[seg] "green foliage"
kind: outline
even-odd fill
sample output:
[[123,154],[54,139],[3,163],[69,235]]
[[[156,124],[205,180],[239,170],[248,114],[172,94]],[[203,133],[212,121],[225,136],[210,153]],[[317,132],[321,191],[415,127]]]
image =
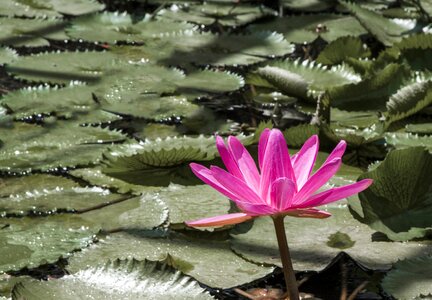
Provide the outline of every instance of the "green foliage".
[[365,46],[358,37],[346,36],[347,37],[342,37],[335,40],[327,46],[319,55],[315,61],[326,65],[330,65],[339,64],[343,62],[348,58],[365,58],[370,56],[370,52],[366,45]]
[[91,267],[74,274],[68,275],[58,280],[48,281],[28,280],[24,281],[17,285],[13,292],[13,299],[28,299],[32,298],[55,299],[61,298],[67,300],[88,298],[100,300],[110,298],[145,299],[165,299],[167,298],[175,300],[192,299],[215,299],[202,289],[195,280],[180,273],[168,265],[170,263],[169,259],[163,262],[128,260],[120,260],[118,259],[96,267]]
[[431,286],[432,280],[432,257],[428,256],[421,256],[397,262],[394,266],[394,269],[389,272],[384,279],[382,285],[385,291],[398,299],[422,299],[432,296],[432,290]]
[[389,153],[384,161],[374,169],[360,176],[359,179],[370,178],[374,180],[373,186],[359,194],[360,201],[362,209],[362,216],[352,210],[353,215],[361,222],[367,224],[372,228],[387,235],[391,239],[397,241],[404,241],[424,237],[432,226],[432,222],[429,216],[432,209],[431,202],[431,197],[432,175],[430,171],[432,167],[432,154],[423,148],[419,147],[402,150],[395,150]]

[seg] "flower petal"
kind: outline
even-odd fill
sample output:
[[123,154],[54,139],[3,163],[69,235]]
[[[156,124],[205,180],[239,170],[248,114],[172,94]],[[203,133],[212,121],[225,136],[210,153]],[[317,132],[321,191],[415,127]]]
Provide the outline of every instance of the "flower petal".
[[242,180],[236,177],[231,174],[220,168],[212,165],[210,169],[215,179],[228,191],[237,197],[233,200],[237,199],[244,202],[254,204],[263,204],[263,202],[257,193],[253,190]]
[[214,176],[212,172],[212,171],[201,165],[195,163],[191,163],[190,166],[194,174],[205,183],[209,185],[213,188],[227,197],[235,201],[240,199],[233,193],[224,187]]
[[270,134],[270,130],[269,128],[265,128],[263,132],[261,133],[258,146],[258,158],[260,170],[262,171],[263,162],[264,158],[265,151],[267,146],[268,139]]
[[237,164],[240,171],[244,180],[249,187],[258,192],[259,188],[260,176],[256,164],[254,160],[249,153],[242,143],[234,136],[230,136],[228,139],[229,148],[233,158]]
[[322,164],[324,165],[336,158],[342,158],[343,155],[346,149],[347,144],[346,143],[344,140],[341,140],[338,144],[333,150],[327,158],[325,162]]
[[295,208],[308,208],[317,206],[322,205],[321,203],[327,199],[332,193],[333,189],[331,189],[314,195],[310,197],[305,201],[300,204],[295,206]]
[[244,213],[232,213],[234,214],[229,214],[206,218],[198,220],[184,222],[189,226],[196,227],[221,226],[228,225],[232,225],[236,224],[252,219],[253,217],[248,215]]
[[329,203],[334,202],[358,193],[366,189],[373,183],[373,179],[365,179],[358,182],[351,184],[339,187],[334,188],[315,195],[308,199],[305,205],[311,206],[315,206],[324,205]]
[[265,204],[254,204],[238,201],[236,201],[237,206],[244,212],[252,216],[257,216],[270,215],[278,213],[278,210],[272,207]]
[[228,150],[225,145],[223,138],[217,135],[216,140],[216,146],[223,162],[229,172],[235,176],[239,178],[243,179],[243,176],[239,168],[232,155]]
[[299,206],[313,194],[317,190],[329,180],[338,170],[341,164],[341,158],[335,158],[335,159],[325,164],[315,173],[311,176],[302,188],[294,197],[293,205],[299,205]]
[[273,129],[270,133],[264,155],[260,185],[260,189],[261,197],[270,205],[270,185],[278,178],[285,177],[291,179],[294,183],[296,182],[294,172],[292,167],[287,145],[281,130]]
[[271,206],[279,211],[285,208],[290,207],[293,199],[293,197],[296,191],[296,187],[295,183],[291,180],[285,177],[286,178],[279,178],[272,183],[270,192]]
[[316,218],[320,219],[327,218],[331,216],[331,214],[325,211],[314,209],[295,209],[297,210],[287,211],[283,212],[284,216],[285,215],[296,217],[311,218]]
[[298,189],[301,189],[308,179],[311,173],[316,160],[317,155],[319,146],[319,141],[317,135],[313,135],[306,141],[300,150],[295,156],[292,160],[293,169],[296,176]]

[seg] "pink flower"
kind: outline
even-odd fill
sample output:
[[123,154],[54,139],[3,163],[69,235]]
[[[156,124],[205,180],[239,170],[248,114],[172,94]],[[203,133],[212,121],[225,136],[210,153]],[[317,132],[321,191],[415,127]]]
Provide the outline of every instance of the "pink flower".
[[341,159],[346,147],[346,141],[340,142],[317,171],[311,174],[318,153],[319,141],[316,135],[309,138],[297,154],[290,156],[288,152],[287,144],[281,131],[276,129],[265,129],[261,135],[258,147],[258,157],[260,172],[251,156],[238,139],[232,136],[228,137],[228,146],[226,146],[222,138],[218,136],[216,140],[217,148],[228,172],[216,166],[212,166],[208,169],[202,165],[191,163],[192,170],[198,178],[235,202],[242,212],[229,214],[186,222],[187,225],[196,227],[213,226],[219,226],[239,223],[258,216],[269,215],[288,215],[298,217],[327,218],[331,215],[327,212],[313,208],[339,200],[360,192],[372,184],[372,179],[365,179],[355,183],[315,193],[321,187],[336,173],[341,165]]

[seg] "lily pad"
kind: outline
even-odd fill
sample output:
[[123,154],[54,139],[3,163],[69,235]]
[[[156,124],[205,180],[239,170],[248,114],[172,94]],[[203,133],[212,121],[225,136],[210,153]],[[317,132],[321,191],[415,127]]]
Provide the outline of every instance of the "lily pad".
[[[308,15],[296,15],[279,18],[264,23],[251,25],[250,29],[254,31],[262,30],[269,31],[275,31],[282,34],[288,42],[298,43],[311,42],[318,37],[322,37],[325,41],[330,42],[344,36],[352,36],[356,37],[367,32],[359,22],[354,17],[350,16],[334,14],[312,14]],[[302,1],[298,3],[304,3]]]
[[63,299],[68,300],[89,298],[97,300],[108,299],[161,299],[185,300],[188,299],[214,299],[193,279],[184,275],[167,265],[167,262],[139,261],[133,259],[131,260],[119,260],[109,261],[104,265],[89,268],[56,280],[44,281],[30,280],[24,281],[18,285],[13,292],[13,299],[28,299],[36,297],[42,299]]
[[383,280],[382,286],[386,292],[398,299],[404,300],[407,299],[426,299],[432,296],[432,256],[424,256],[422,257],[417,257],[400,261],[395,264],[394,269],[389,272]]
[[226,288],[249,282],[270,273],[272,268],[257,265],[242,259],[231,251],[228,242],[205,239],[197,239],[174,233],[169,236],[152,232],[129,231],[111,234],[94,246],[75,254],[69,261],[68,270],[74,273],[95,265],[99,260],[133,258],[140,260],[146,259],[163,261],[170,255],[173,265],[179,270],[203,283],[213,287]]
[[51,128],[21,123],[14,123],[12,128],[0,128],[0,134],[2,137],[4,144],[0,151],[1,155],[0,164],[0,170],[7,172],[18,172],[16,173],[28,172],[32,170],[48,170],[58,168],[72,167],[79,165],[91,165],[98,161],[102,158],[102,154],[112,142],[124,140],[124,136],[118,132],[96,127],[80,127],[65,122]]
[[68,257],[72,251],[83,249],[93,242],[95,231],[89,229],[88,224],[82,219],[76,216],[68,216],[64,215],[41,218],[0,219],[0,273],[8,271],[16,271],[25,267],[30,268],[34,268],[47,263],[53,263],[59,259]]
[[[360,263],[371,268],[388,268],[397,260],[421,253],[427,254],[432,252],[432,245],[417,243],[399,243],[380,241],[372,241],[373,230],[355,220],[350,214],[347,208],[343,203],[339,202],[339,207],[330,206],[325,209],[333,215],[329,218],[324,220],[303,218],[286,217],[285,222],[288,242],[295,270],[302,271],[323,269],[341,251],[339,244],[329,243],[329,239],[334,238],[335,234],[343,234],[347,242],[344,251]],[[231,241],[232,249],[241,256],[256,263],[274,264],[281,266],[276,238],[271,217],[262,217],[254,220],[252,228],[246,232],[248,224],[241,224],[236,226],[237,230],[232,235]]]
[[432,220],[428,217],[432,209],[431,203],[432,181],[432,174],[430,171],[432,167],[432,154],[423,148],[418,147],[401,150],[395,150],[389,153],[384,161],[374,169],[360,176],[359,179],[370,178],[374,179],[374,184],[368,189],[359,194],[359,197],[362,209],[362,215],[352,210],[352,212],[356,219],[368,225],[373,229],[385,234],[391,239],[397,241],[404,241],[424,237],[432,226]]
[[30,17],[28,18],[37,17],[41,18],[52,17],[59,18],[63,16],[58,12],[54,10],[52,6],[41,0],[9,0],[4,2],[0,7],[0,15],[11,17]]
[[0,65],[8,64],[18,59],[19,59],[19,57],[15,50],[14,50],[10,48],[0,48]]
[[49,46],[49,41],[45,39],[63,40],[68,38],[63,31],[66,26],[66,23],[52,20],[31,19],[11,18],[0,18],[0,25],[2,30],[0,34],[0,44],[11,46]]
[[195,220],[196,219],[210,217],[218,215],[227,214],[230,209],[230,201],[225,197],[211,187],[206,185],[188,186],[183,186],[175,184],[171,184],[167,187],[162,189],[152,197],[155,199],[159,199],[165,203],[169,210],[169,222],[171,226],[179,227],[183,227],[185,221]]
[[[103,204],[107,204],[121,199],[121,195],[111,193],[107,190],[96,187],[82,187],[72,182],[67,182],[61,177],[38,175],[22,177],[20,181],[24,186],[20,191],[16,191],[8,196],[4,196],[0,198],[0,215],[4,215],[51,214],[57,212],[71,212],[83,210]],[[18,180],[12,178],[11,182],[7,181],[3,182],[6,186],[16,184]],[[51,182],[45,183],[49,180]]]
[[98,14],[88,15],[74,19],[69,27],[66,31],[69,36],[74,39],[81,39],[89,41],[95,41],[113,43],[120,41],[133,42],[141,43],[153,38],[159,38],[167,34],[181,33],[185,30],[190,30],[194,28],[193,26],[184,22],[173,22],[169,20],[154,20],[149,16],[138,22],[134,22],[131,16],[125,13],[120,13],[105,12]]
[[370,56],[370,51],[360,38],[351,36],[347,36],[336,39],[324,48],[320,53],[315,62],[329,65],[340,64],[348,58],[365,58]]
[[237,35],[222,34],[218,35],[210,33],[199,33],[195,31],[189,31],[182,34],[176,35],[172,35],[156,40],[150,40],[146,45],[138,47],[120,47],[113,50],[118,54],[134,60],[147,59],[157,62],[164,65],[179,65],[186,66],[190,64],[203,66],[212,65],[218,66],[229,65],[249,65],[266,59],[291,54],[295,48],[280,35],[275,33],[263,32],[251,34]]
[[273,10],[262,5],[255,5],[240,3],[225,3],[221,2],[213,3],[206,2],[196,5],[191,5],[187,4],[183,5],[177,5],[175,4],[168,8],[161,10],[158,14],[158,18],[164,20],[186,21],[202,25],[220,24],[224,26],[240,26],[245,25],[265,16],[275,16],[276,12]]

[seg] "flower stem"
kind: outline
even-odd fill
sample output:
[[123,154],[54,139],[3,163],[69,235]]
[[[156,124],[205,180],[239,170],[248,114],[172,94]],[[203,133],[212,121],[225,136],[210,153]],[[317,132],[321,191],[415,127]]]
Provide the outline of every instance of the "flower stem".
[[288,245],[285,231],[284,222],[284,216],[279,216],[277,215],[273,217],[273,219],[279,248],[283,269],[287,291],[288,291],[289,297],[290,300],[299,300],[299,293],[296,279],[291,259]]

